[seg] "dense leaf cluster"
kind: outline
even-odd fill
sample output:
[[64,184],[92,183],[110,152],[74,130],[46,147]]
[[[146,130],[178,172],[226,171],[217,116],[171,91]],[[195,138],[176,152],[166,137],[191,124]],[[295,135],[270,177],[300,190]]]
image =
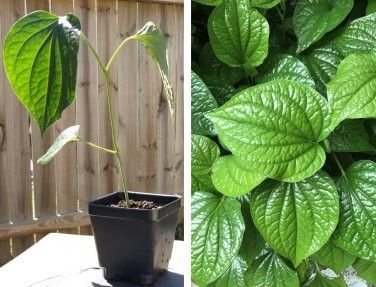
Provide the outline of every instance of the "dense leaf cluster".
[[[351,265],[360,277],[376,285],[376,12],[376,1],[372,0],[196,0],[192,5],[192,209],[192,280],[200,286],[262,287],[267,286],[348,286],[340,274]],[[329,277],[325,268],[330,268],[337,276]]]

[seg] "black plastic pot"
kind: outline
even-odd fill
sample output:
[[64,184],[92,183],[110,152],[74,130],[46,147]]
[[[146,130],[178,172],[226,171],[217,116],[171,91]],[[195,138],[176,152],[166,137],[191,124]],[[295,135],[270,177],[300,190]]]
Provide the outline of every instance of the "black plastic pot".
[[148,285],[153,283],[160,273],[167,269],[171,255],[178,218],[178,213],[181,202],[181,197],[177,195],[164,195],[145,193],[129,192],[130,199],[152,201],[163,206],[153,210],[144,210],[112,207],[109,205],[118,203],[124,196],[123,192],[116,192],[90,202],[89,205],[89,213],[96,244],[99,262],[104,271],[104,277],[108,280],[123,280],[142,285]]

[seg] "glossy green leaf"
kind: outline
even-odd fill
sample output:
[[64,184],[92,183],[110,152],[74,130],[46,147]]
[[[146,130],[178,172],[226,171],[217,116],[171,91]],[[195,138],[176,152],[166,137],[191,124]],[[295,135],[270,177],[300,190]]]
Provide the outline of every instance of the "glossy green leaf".
[[297,52],[299,53],[306,49],[314,43],[321,39],[326,33],[331,31],[339,25],[346,17],[350,12],[353,6],[353,0],[326,0],[322,1],[314,0],[298,0],[293,17],[293,22],[294,30],[298,38],[298,47]]
[[343,55],[346,56],[356,53],[375,54],[376,52],[376,31],[375,27],[376,15],[375,13],[369,15],[355,20],[335,38],[335,42],[336,46]]
[[237,256],[230,267],[221,277],[216,283],[215,287],[227,287],[231,286],[236,287],[245,287],[245,283],[244,279],[245,273],[247,269],[247,264],[245,260],[239,256]]
[[250,5],[253,7],[265,9],[269,9],[275,6],[281,2],[281,0],[250,0]]
[[285,262],[275,253],[267,253],[254,261],[248,270],[246,274],[246,287],[299,287],[299,280],[297,274],[287,266]]
[[234,96],[231,100],[217,110],[207,115],[212,121],[217,129],[223,143],[237,157],[246,162],[249,168],[275,179],[293,182],[298,181],[313,175],[323,166],[326,156],[324,150],[318,143],[326,138],[329,133],[329,114],[327,101],[320,94],[306,85],[284,80],[275,80],[270,82],[247,89]]
[[213,95],[219,106],[223,105],[225,103],[232,98],[235,93],[235,89],[234,86],[223,80],[217,76],[215,75],[211,75],[203,74],[202,77],[203,80]]
[[328,100],[331,108],[332,126],[333,130],[342,120],[346,119],[363,118],[376,117],[376,99],[375,95],[376,91],[376,55],[365,55],[367,54],[358,55],[354,54],[347,57],[342,61],[338,68],[335,78],[327,84],[328,92]]
[[70,14],[62,18],[44,11],[36,11],[23,17],[14,24],[8,33],[4,42],[4,66],[11,85],[16,95],[36,121],[43,134],[47,127],[59,119],[63,110],[75,99],[75,91],[77,64],[77,57],[79,46],[80,22],[74,15]]
[[345,176],[341,177],[337,184],[341,198],[340,202],[341,206],[341,213],[339,222],[335,236],[335,243],[340,247],[352,254],[364,259],[376,261],[376,171],[376,163],[368,160],[364,160],[353,163],[347,170]]
[[206,113],[217,108],[218,108],[217,102],[205,84],[200,78],[200,77],[193,72],[191,72],[191,109],[192,133],[202,135],[214,135],[215,133],[213,125],[205,116]]
[[259,75],[255,79],[255,83],[264,83],[272,80],[279,79],[284,79],[299,82],[303,84],[306,84],[314,88],[315,88],[315,83],[312,78],[309,71],[305,65],[299,60],[293,56],[281,54],[277,54],[270,57],[266,60],[262,66],[258,69]]
[[211,180],[211,173],[200,175],[196,175],[198,174],[191,173],[191,190],[192,192],[201,191],[206,191],[210,192],[215,190],[215,188]]
[[220,153],[219,148],[215,142],[204,136],[198,135],[191,135],[191,170],[192,174],[201,175],[207,174],[211,171],[214,161],[219,157]]
[[168,103],[171,114],[173,114],[174,110],[174,98],[172,88],[170,84],[168,79],[169,69],[167,49],[167,44],[166,39],[163,33],[151,22],[147,22],[137,33],[128,39],[134,39],[138,41],[143,44],[147,51],[149,55],[155,62],[158,66],[160,72],[165,93]]
[[326,94],[326,84],[335,76],[338,66],[343,59],[343,57],[334,44],[331,40],[331,42],[323,44],[310,50],[302,56],[302,60],[308,69],[316,84],[318,91],[323,94]]
[[64,147],[67,143],[71,142],[78,141],[78,134],[80,126],[76,125],[77,126],[72,126],[66,129],[62,132],[61,132],[52,145],[42,157],[38,159],[37,163],[40,164],[46,164]]
[[315,260],[322,265],[331,269],[338,274],[342,272],[354,263],[356,257],[350,254],[341,248],[335,245],[329,240],[320,250],[311,256]]
[[267,243],[283,256],[291,260],[295,266],[299,266],[300,262],[319,250],[327,241],[335,229],[338,221],[339,211],[339,199],[335,185],[332,179],[322,171],[303,181],[295,183],[285,183],[273,181],[267,181],[254,190],[251,194],[251,213],[255,224]]
[[325,275],[320,272],[318,272],[312,281],[306,285],[304,286],[311,287],[347,287],[347,285],[343,278],[341,277],[336,277],[332,278]]
[[233,198],[219,197],[210,193],[201,192],[197,192],[192,196],[191,213],[192,230],[191,249],[191,259],[192,279],[196,284],[205,286],[219,278],[229,268],[236,256],[240,247],[244,230],[244,222],[241,212],[241,206],[240,202]]
[[193,0],[193,1],[204,5],[213,6],[217,6],[223,2],[223,0]]
[[329,137],[330,144],[331,146],[331,150],[335,152],[365,152],[376,151],[375,147],[373,147],[370,143],[369,137],[363,124],[363,120],[346,120],[337,127]]
[[235,156],[230,155],[217,158],[213,165],[211,178],[214,185],[218,191],[225,195],[230,197],[239,196],[245,194],[249,192],[261,183],[266,177],[254,171],[249,169],[245,163],[235,157]]
[[376,0],[368,0],[368,6],[367,4],[366,14],[368,15],[376,12]]
[[358,276],[366,280],[367,282],[372,284],[376,284],[376,262],[366,260],[358,258],[354,264],[353,263],[353,267],[356,271]]
[[268,48],[269,27],[266,19],[257,10],[250,7],[249,0],[225,0],[224,3],[215,8],[209,17],[208,22],[208,31],[211,45],[216,56],[222,61],[233,67],[245,66],[248,71],[260,65],[267,56]]

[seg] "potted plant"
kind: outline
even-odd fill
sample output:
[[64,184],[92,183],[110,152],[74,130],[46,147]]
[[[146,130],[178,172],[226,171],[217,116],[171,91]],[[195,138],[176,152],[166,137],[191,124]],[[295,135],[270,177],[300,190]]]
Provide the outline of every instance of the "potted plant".
[[121,159],[121,152],[118,142],[117,126],[114,117],[109,75],[109,71],[117,56],[131,39],[143,44],[151,57],[158,65],[171,114],[174,104],[171,86],[168,81],[168,64],[165,38],[153,23],[149,22],[134,35],[127,38],[121,43],[106,65],[102,62],[93,46],[81,30],[79,19],[73,14],[60,17],[45,11],[36,11],[19,19],[11,28],[4,41],[4,65],[8,79],[16,95],[34,119],[43,134],[48,127],[59,119],[62,113],[75,99],[77,60],[80,41],[87,46],[95,58],[105,80],[105,84],[112,138],[112,148],[102,147],[79,137],[79,125],[67,128],[58,137],[46,153],[37,162],[46,165],[67,143],[78,142],[86,144],[101,151],[113,154],[118,161],[121,190],[95,200],[89,203],[89,210],[100,264],[103,268],[105,279],[126,280],[141,284],[151,284],[160,273],[167,268],[171,254],[181,199],[179,195],[165,195],[129,192],[127,188],[124,165]]

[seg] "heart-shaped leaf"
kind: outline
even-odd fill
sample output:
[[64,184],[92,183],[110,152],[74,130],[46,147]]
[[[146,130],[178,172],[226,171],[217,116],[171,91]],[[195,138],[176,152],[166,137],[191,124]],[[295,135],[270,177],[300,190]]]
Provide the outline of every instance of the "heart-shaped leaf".
[[245,287],[245,283],[244,279],[245,273],[247,269],[247,264],[245,260],[239,256],[237,256],[228,270],[221,276],[216,283],[215,287],[229,287],[227,286]]
[[295,183],[285,183],[273,181],[267,181],[254,190],[251,194],[251,209],[252,217],[256,226],[266,241],[281,255],[291,260],[296,268],[300,262],[319,250],[327,241],[335,229],[338,222],[339,210],[339,199],[334,181],[325,172],[320,172],[315,175],[303,181]]
[[208,114],[217,129],[223,143],[237,157],[246,162],[250,170],[255,170],[269,177],[290,182],[298,181],[313,175],[323,166],[326,156],[324,150],[318,143],[326,138],[329,133],[329,114],[327,101],[320,94],[308,86],[285,80],[276,80],[260,85],[242,91],[217,110]]
[[4,64],[7,76],[16,95],[33,117],[43,133],[49,125],[57,121],[61,116],[62,111],[74,101],[77,65],[77,57],[79,46],[80,22],[74,15],[69,14],[63,18],[44,11],[36,11],[23,17],[14,24],[8,33],[4,42]]

